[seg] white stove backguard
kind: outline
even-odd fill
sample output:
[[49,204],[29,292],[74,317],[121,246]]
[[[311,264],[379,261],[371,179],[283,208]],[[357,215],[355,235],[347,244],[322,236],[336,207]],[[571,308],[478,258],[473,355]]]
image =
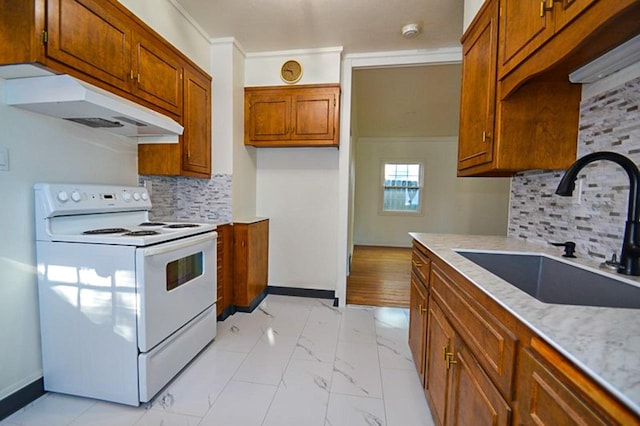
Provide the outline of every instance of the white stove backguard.
[[145,187],[104,185],[39,183],[34,185],[35,193],[35,209],[36,241],[52,241],[52,234],[78,234],[85,230],[108,226],[123,226],[148,221],[148,211],[152,208],[148,193]]

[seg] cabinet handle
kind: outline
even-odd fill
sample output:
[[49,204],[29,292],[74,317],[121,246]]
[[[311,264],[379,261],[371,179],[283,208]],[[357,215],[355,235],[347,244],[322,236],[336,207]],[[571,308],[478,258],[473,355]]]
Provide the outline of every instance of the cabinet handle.
[[546,12],[550,12],[553,10],[554,4],[557,1],[563,1],[561,0],[540,0],[540,17],[544,17],[544,16]]
[[453,353],[448,353],[445,361],[447,370],[450,369],[452,364],[457,364],[457,361],[453,359],[454,355]]
[[491,133],[484,131],[483,130],[482,137],[482,142],[489,142],[487,141],[491,140]]
[[422,262],[414,260],[412,260],[412,263],[414,267],[419,267],[423,266]]
[[137,77],[137,83],[140,84],[141,80],[140,74],[138,72]]

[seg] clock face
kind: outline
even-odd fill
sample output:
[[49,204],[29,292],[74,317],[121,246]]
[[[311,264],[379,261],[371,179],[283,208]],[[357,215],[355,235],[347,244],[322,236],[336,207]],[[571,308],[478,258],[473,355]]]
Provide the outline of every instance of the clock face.
[[294,60],[288,60],[282,65],[281,70],[281,78],[287,83],[292,84],[297,82],[301,79],[302,75],[302,67],[300,63]]

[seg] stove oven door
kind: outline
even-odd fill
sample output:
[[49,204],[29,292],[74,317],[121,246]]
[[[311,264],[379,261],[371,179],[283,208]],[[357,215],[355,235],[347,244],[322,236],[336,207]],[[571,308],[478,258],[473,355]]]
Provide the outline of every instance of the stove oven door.
[[138,319],[138,345],[141,352],[147,352],[185,325],[214,303],[216,299],[216,232],[211,232],[139,249],[136,250],[136,275],[138,287],[139,308]]

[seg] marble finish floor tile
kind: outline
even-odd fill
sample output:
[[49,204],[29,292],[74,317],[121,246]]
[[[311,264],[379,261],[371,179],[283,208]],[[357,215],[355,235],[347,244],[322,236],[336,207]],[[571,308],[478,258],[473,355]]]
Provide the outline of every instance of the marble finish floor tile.
[[36,426],[45,425],[50,426],[69,425],[82,414],[98,402],[96,400],[85,398],[80,398],[59,394],[47,393],[28,405],[7,418],[5,422],[25,426]]
[[137,408],[84,398],[48,393],[2,421],[0,426],[114,425],[119,426],[207,426],[211,425],[266,426],[336,426],[347,425],[432,426],[432,419],[410,353],[407,340],[408,314],[407,309],[351,306],[344,308],[334,307],[332,300],[270,295],[251,313],[237,313],[218,324],[218,334],[215,340],[148,404]]
[[375,334],[374,311],[372,308],[358,307],[353,307],[343,312],[341,325],[339,333],[339,341],[345,341],[363,343],[375,343]]
[[381,370],[384,401],[387,423],[388,426],[404,426],[408,425],[417,426],[433,426],[434,423],[427,405],[420,380],[415,370],[401,370],[382,368]]
[[359,396],[382,398],[382,392],[377,345],[372,343],[339,342],[336,354],[332,377],[331,392]]
[[327,413],[326,426],[386,426],[384,404],[382,399],[336,394],[331,394]]
[[203,419],[199,426],[237,425],[248,426],[261,426],[277,388],[276,386],[236,381],[231,381]]
[[244,353],[219,350],[212,344],[181,374],[164,390],[152,401],[152,409],[201,417],[205,415],[224,388],[231,379],[248,355]]
[[300,425],[311,426],[324,426],[326,413],[329,396],[329,392],[332,369],[332,364],[303,360],[292,360],[289,364],[276,393],[263,426],[296,426]]

